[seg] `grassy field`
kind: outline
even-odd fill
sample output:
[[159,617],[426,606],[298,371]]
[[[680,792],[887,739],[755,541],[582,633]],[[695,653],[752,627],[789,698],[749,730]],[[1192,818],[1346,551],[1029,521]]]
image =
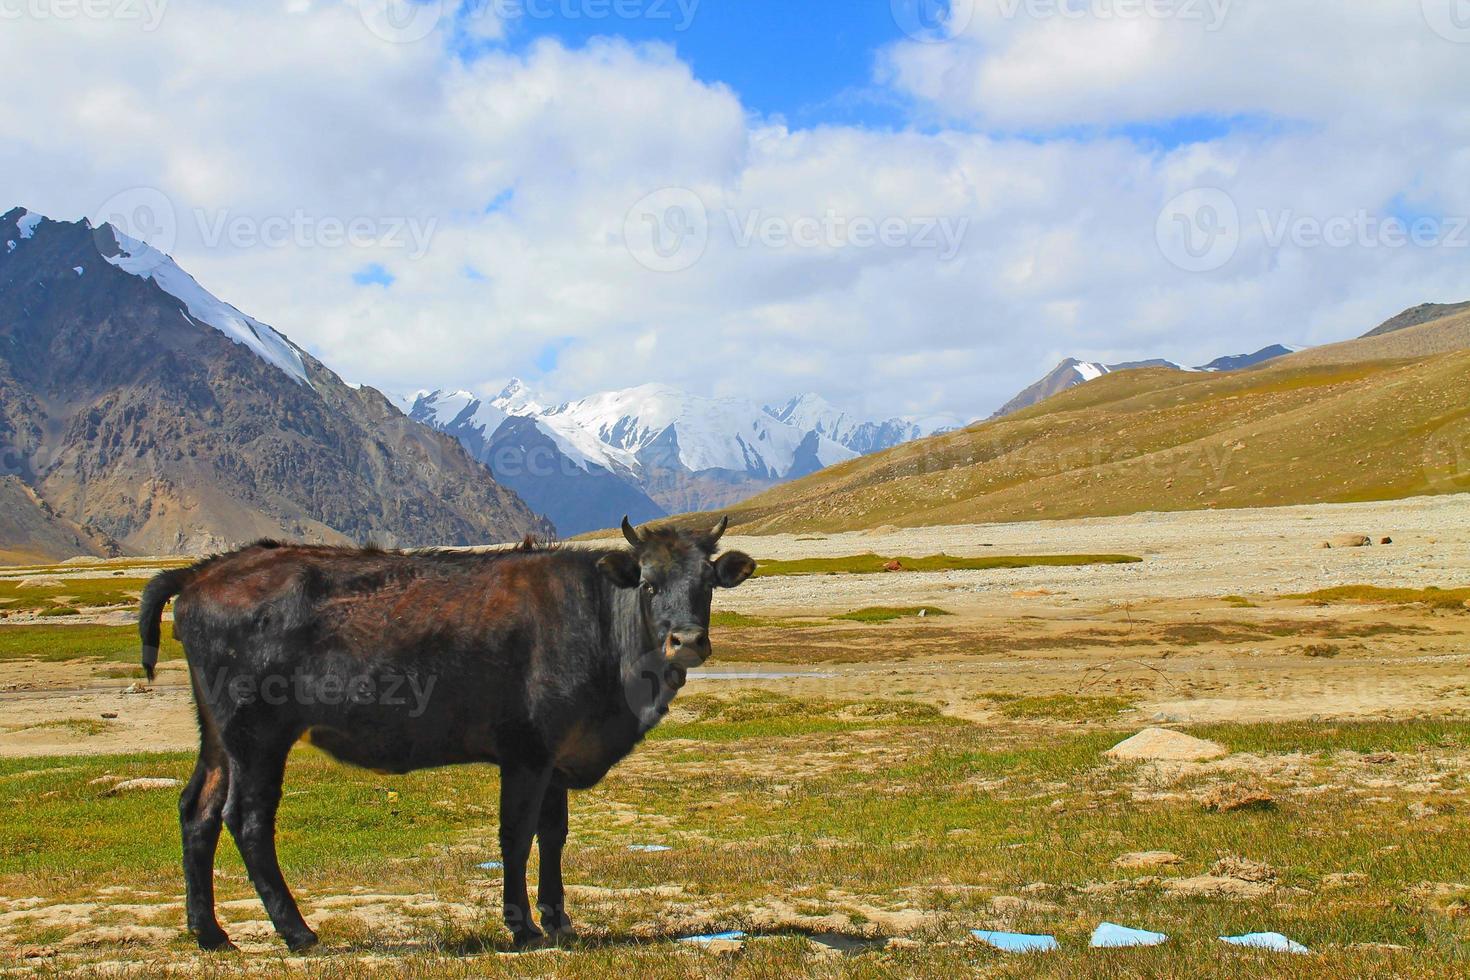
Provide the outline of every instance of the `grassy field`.
[[[1015,709],[992,723],[961,721],[915,701],[810,699],[747,693],[686,697],[648,745],[597,789],[575,797],[567,869],[582,941],[570,950],[509,957],[497,920],[497,873],[476,867],[495,855],[496,771],[478,766],[390,778],[342,767],[303,747],[292,760],[280,822],[281,861],[325,943],[303,966],[309,976],[607,976],[957,976],[1463,976],[1470,968],[1470,862],[1463,814],[1470,722],[1200,726],[1236,754],[1224,763],[1167,767],[1108,763],[1100,753],[1130,732],[1109,719],[1112,705],[1004,701]],[[193,964],[206,974],[289,973],[230,844],[222,846],[219,882],[224,919],[248,946],[236,957],[195,957],[179,926],[178,844],[172,790],[107,795],[119,777],[186,777],[192,760],[185,754],[0,761],[0,895],[36,902],[0,905],[0,965],[26,947],[47,954],[30,964],[81,969],[93,960]],[[1042,957],[1007,957],[967,939],[971,927],[1055,934],[1065,949]],[[1169,945],[1140,951],[1087,951],[1088,932],[1103,919],[1167,932]],[[1275,799],[1266,810],[1206,813],[1198,798],[1214,786],[1244,781]],[[1306,958],[1231,950],[1213,936],[1279,930],[1316,951]],[[742,951],[720,956],[673,942],[680,936],[728,929],[751,933]],[[1142,870],[1116,864],[1122,854],[1171,851],[1172,863]],[[837,954],[810,937],[832,933],[852,952]],[[656,855],[628,850],[650,842],[672,848]]]
[[[0,627],[0,660],[36,660],[53,663],[85,659],[93,659],[107,662],[137,664],[140,654],[137,626],[115,626],[76,624],[27,624]],[[172,622],[166,620],[162,625],[164,644],[161,648],[163,660],[182,658],[182,648],[172,642]]]
[[849,556],[762,561],[756,573],[757,577],[805,575],[882,574],[886,572],[885,565],[897,560],[906,571],[930,572],[941,571],[1010,569],[1034,567],[1058,567],[1140,563],[1142,558],[1123,555],[1063,555],[958,557],[946,555],[934,555],[917,558],[905,557],[886,557],[868,553]]

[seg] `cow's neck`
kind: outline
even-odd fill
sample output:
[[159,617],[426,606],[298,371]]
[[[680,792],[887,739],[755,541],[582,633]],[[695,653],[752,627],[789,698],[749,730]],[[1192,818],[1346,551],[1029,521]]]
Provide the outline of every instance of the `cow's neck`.
[[667,713],[668,707],[678,693],[678,688],[669,684],[664,654],[637,589],[618,589],[605,584],[612,614],[610,644],[617,657],[622,693],[621,715],[624,709],[633,725],[635,740],[657,725]]

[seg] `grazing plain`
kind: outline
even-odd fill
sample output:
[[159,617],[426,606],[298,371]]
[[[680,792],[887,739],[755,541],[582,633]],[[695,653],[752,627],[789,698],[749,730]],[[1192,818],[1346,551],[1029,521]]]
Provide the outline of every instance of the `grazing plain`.
[[[294,958],[275,939],[227,837],[217,872],[222,917],[242,952],[200,955],[183,932],[175,788],[116,789],[130,779],[185,779],[192,763],[193,725],[179,647],[166,643],[158,684],[141,691],[129,600],[156,562],[97,563],[0,570],[0,970],[18,974],[266,976],[917,976],[1466,976],[1470,960],[1470,497],[1447,496],[1395,502],[732,539],[729,544],[783,569],[718,598],[714,660],[695,674],[667,723],[599,788],[574,796],[567,862],[570,911],[582,937],[564,948],[512,955],[499,920],[496,826],[497,773],[481,766],[389,777],[345,768],[303,745],[292,759],[280,821],[281,862],[324,946]],[[1109,758],[1108,748],[1151,726],[1216,742],[1222,750],[1204,762]],[[1170,934],[1166,946],[1140,950],[1088,950],[1090,930],[1105,920]],[[1061,952],[1005,955],[970,939],[971,928],[1055,934]],[[1216,936],[1280,931],[1314,951],[1302,956],[1233,949]],[[742,929],[744,942],[693,946],[680,937]],[[1362,548],[1320,547],[1347,533],[1393,542]],[[904,556],[905,572],[874,572],[866,566],[880,556]]]

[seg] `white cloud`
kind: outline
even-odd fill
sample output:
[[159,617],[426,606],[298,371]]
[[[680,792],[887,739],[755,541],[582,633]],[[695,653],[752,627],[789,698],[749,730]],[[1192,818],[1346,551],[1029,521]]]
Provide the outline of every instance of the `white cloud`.
[[[417,43],[385,43],[348,3],[315,4],[292,13],[219,0],[168,6],[155,32],[127,22],[19,20],[0,33],[10,92],[0,106],[0,160],[13,201],[61,217],[84,216],[129,187],[157,187],[173,202],[177,259],[216,293],[307,346],[346,376],[395,391],[427,386],[473,387],[526,369],[549,344],[560,348],[559,368],[545,383],[555,397],[654,380],[771,400],[805,388],[873,412],[986,413],[1065,354],[1114,359],[1160,356],[1196,362],[1270,343],[1335,340],[1413,302],[1466,298],[1468,248],[1272,247],[1268,233],[1282,218],[1321,221],[1358,213],[1470,214],[1466,48],[1431,32],[1413,3],[1356,3],[1352,19],[1297,0],[1234,5],[1219,32],[1186,23],[997,19],[998,0],[981,3],[965,34],[948,44],[901,44],[882,55],[884,77],[945,125],[908,133],[835,126],[796,131],[750,115],[734,91],[698,80],[670,48],[600,41],[574,51],[549,42],[461,61],[447,44],[501,38],[498,23],[446,15]],[[1164,202],[1198,185],[1225,188],[1243,215],[1238,247],[1224,268],[1191,275],[1168,263],[1154,238]],[[634,203],[670,186],[697,193],[709,222],[704,252],[684,272],[650,272],[623,245]],[[1212,113],[1282,120],[1168,152],[1119,137],[1037,139],[995,134],[1115,126]],[[358,288],[351,273],[378,262],[396,278],[389,288]],[[238,227],[246,233],[289,227],[276,245],[201,230]],[[357,245],[328,242],[333,225],[367,224]],[[421,257],[396,222],[430,236]]]

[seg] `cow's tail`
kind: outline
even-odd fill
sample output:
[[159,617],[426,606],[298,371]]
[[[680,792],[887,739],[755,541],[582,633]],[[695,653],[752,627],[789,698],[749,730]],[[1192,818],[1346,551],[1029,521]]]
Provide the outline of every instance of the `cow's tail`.
[[182,592],[194,574],[194,568],[181,568],[160,573],[148,582],[142,593],[139,616],[139,630],[141,641],[141,664],[149,680],[153,680],[158,657],[161,633],[161,619],[164,608],[170,599]]

